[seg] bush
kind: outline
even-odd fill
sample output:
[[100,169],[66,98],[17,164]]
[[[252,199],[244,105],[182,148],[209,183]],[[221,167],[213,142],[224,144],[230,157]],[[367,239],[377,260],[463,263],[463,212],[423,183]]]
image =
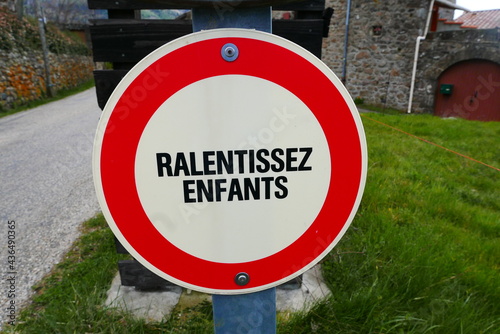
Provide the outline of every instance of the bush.
[[[41,50],[42,47],[40,37],[37,20],[32,17],[24,18],[20,20],[6,8],[0,8],[0,49],[8,52],[19,51]],[[55,54],[90,55],[90,50],[84,43],[63,33],[54,25],[49,23],[46,27],[46,35],[49,51]]]

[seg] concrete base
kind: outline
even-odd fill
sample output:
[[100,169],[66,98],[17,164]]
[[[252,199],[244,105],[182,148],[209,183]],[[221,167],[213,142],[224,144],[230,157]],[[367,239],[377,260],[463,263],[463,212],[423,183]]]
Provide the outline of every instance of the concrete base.
[[108,296],[105,305],[112,308],[116,308],[130,313],[139,318],[143,318],[149,321],[160,321],[164,318],[168,318],[170,314],[179,301],[183,289],[180,287],[173,287],[171,291],[151,292],[137,291],[134,287],[122,286],[119,274],[117,274],[113,280],[111,287],[107,294]]
[[320,266],[319,264],[303,274],[303,281],[300,289],[290,290],[277,289],[276,297],[277,299],[277,311],[287,312],[295,312],[303,310],[307,310],[311,307],[318,301],[326,297],[330,294],[330,290],[324,282]]
[[[159,321],[169,317],[174,308],[179,305],[180,308],[191,307],[205,300],[211,301],[211,295],[192,291],[179,287],[173,287],[171,291],[152,292],[136,291],[134,287],[129,287],[121,286],[119,274],[117,274],[108,293],[108,297],[105,303],[106,307],[117,308],[130,313],[139,318],[145,319],[149,321]],[[316,302],[331,294],[324,282],[321,273],[320,266],[316,266],[303,274],[303,281],[300,289],[291,290],[277,289],[276,296],[277,312],[294,312],[308,309]]]

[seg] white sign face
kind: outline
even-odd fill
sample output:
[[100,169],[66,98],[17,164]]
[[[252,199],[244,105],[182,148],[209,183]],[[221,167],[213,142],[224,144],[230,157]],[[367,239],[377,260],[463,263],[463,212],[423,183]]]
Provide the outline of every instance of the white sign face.
[[148,269],[170,281],[185,287],[209,293],[234,294],[253,292],[273,287],[296,277],[315,264],[330,251],[346,231],[355,214],[360,201],[366,176],[366,144],[360,119],[352,100],[335,75],[317,58],[297,45],[271,34],[241,29],[222,29],[199,32],[179,39],[155,51],[134,67],[118,86],[105,107],[97,132],[94,153],[94,180],[99,201],[109,225],[123,246]]
[[231,263],[254,261],[271,255],[287,247],[303,234],[316,218],[326,197],[330,175],[330,157],[327,141],[316,118],[306,105],[284,88],[264,79],[240,75],[223,75],[198,81],[177,92],[160,107],[149,121],[141,137],[137,151],[135,172],[138,194],[149,219],[162,235],[183,251],[208,261]]

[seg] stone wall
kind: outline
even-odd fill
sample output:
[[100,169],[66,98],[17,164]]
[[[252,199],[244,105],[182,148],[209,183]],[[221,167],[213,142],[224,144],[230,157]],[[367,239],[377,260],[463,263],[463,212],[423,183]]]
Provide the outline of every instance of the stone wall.
[[[42,46],[38,25],[36,19],[25,17],[19,19],[14,13],[3,6],[0,6],[0,111],[43,97],[46,91],[45,82],[45,69],[43,59]],[[91,79],[93,65],[89,50],[86,45],[70,34],[62,32],[50,23],[45,26],[46,41],[49,53],[49,65],[54,92],[64,88],[71,88]]]
[[[349,35],[345,84],[352,97],[373,105],[380,105],[404,110],[407,106],[409,93],[416,37],[422,34],[425,26],[429,4],[428,0],[388,0],[384,1],[364,0],[354,0],[351,7]],[[327,0],[327,6],[334,8],[334,15],[331,24],[329,37],[325,39],[323,51],[323,61],[342,79],[347,0]]]
[[[45,72],[43,60],[43,56],[41,51],[6,51],[0,50],[0,111],[34,100],[39,99],[44,96],[46,91],[45,82]],[[51,81],[55,91],[65,88],[75,87],[82,83],[92,79],[93,63],[91,57],[87,56],[73,55],[61,55],[49,54],[50,63]]]
[[489,29],[485,30],[469,30],[449,31],[430,33],[426,39],[421,43],[420,53],[417,70],[417,79],[414,92],[413,107],[414,111],[426,111],[433,110],[437,87],[436,87],[439,76],[449,67],[459,62],[474,59],[483,59],[492,61],[500,64],[500,29]]
[[[41,52],[7,52],[0,50],[0,111],[46,96],[45,79],[45,70],[43,62],[43,57]],[[66,55],[59,55],[49,54],[51,78],[54,91],[57,91],[61,89],[75,87],[82,83],[92,79],[92,73],[93,65],[92,60],[89,56]]]

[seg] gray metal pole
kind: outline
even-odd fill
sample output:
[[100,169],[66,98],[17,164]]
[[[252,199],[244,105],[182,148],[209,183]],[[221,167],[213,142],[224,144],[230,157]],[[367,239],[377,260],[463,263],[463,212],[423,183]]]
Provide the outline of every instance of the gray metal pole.
[[347,73],[347,65],[348,45],[349,37],[350,23],[351,1],[352,0],[348,0],[347,4],[346,19],[345,35],[344,44],[343,62],[342,71],[342,75],[341,79],[343,84],[345,85],[346,83],[347,77],[346,79]]
[[17,17],[20,21],[23,17],[24,13],[24,0],[17,0],[16,3],[16,11]]
[[36,8],[38,23],[40,36],[42,47],[43,59],[44,61],[45,77],[46,93],[48,97],[52,97],[55,95],[53,91],[53,86],[51,80],[50,73],[49,58],[47,45],[45,31],[45,22],[43,13],[42,9],[38,0],[35,0],[35,4]]
[[[212,295],[214,318],[215,334],[240,333],[257,333],[276,334],[276,287],[258,292],[239,295]],[[193,9],[193,31],[197,31],[220,28],[239,28],[254,29],[271,33],[272,27],[272,11],[270,6],[261,7],[241,8],[231,6],[229,0],[224,7],[218,6],[216,0],[212,6]]]
[[241,28],[252,29],[272,33],[272,12],[271,7],[233,8],[219,8],[215,6],[214,7],[202,8],[196,8],[192,10],[193,18],[193,31],[197,32],[197,31],[220,28]]

